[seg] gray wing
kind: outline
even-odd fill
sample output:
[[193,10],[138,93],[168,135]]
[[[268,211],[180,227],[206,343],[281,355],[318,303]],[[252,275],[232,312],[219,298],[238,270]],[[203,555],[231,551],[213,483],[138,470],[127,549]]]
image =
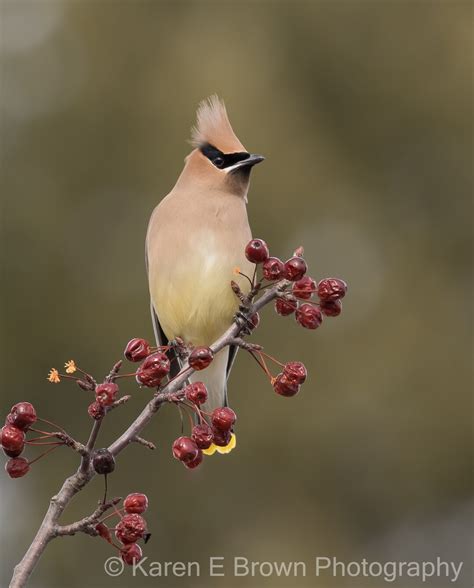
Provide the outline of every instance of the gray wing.
[[[150,308],[153,328],[156,342],[158,346],[165,346],[169,344],[169,341],[164,332],[159,321],[159,320],[152,301],[150,299]],[[175,352],[172,348],[168,353],[169,358],[171,363],[170,374],[170,378],[175,377],[179,373],[180,369],[179,362]],[[148,276],[148,257],[145,249],[145,263],[147,274]]]

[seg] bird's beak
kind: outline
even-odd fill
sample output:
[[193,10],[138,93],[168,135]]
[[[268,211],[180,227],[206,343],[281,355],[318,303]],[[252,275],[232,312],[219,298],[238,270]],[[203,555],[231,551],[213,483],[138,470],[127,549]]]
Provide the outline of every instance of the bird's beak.
[[245,159],[240,161],[226,170],[232,172],[236,171],[243,168],[250,168],[259,163],[264,161],[265,157],[261,155],[257,154],[251,154]]

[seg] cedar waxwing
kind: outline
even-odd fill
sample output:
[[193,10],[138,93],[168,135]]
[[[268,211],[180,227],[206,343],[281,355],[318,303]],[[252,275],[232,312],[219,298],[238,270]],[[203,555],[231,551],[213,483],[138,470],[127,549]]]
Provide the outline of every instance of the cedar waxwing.
[[[251,167],[263,160],[262,156],[248,153],[233,131],[224,104],[216,95],[198,105],[196,126],[192,130],[192,151],[185,159],[184,168],[173,189],[158,205],[153,212],[148,227],[146,242],[146,255],[152,315],[155,333],[159,346],[179,337],[192,346],[209,346],[229,327],[239,306],[239,301],[231,288],[231,281],[235,280],[246,294],[250,287],[248,280],[237,274],[236,268],[248,276],[253,276],[254,266],[245,257],[245,246],[251,239],[246,207]],[[205,382],[208,392],[208,400],[202,409],[208,412],[227,403],[226,383],[237,349],[225,348],[215,356],[209,367],[192,375],[189,380]]]

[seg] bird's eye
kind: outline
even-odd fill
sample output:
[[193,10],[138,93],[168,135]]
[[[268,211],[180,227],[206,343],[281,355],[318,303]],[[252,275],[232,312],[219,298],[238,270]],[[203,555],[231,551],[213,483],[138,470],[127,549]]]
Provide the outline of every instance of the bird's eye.
[[219,168],[220,168],[224,165],[224,161],[223,157],[218,156],[212,160],[214,165]]

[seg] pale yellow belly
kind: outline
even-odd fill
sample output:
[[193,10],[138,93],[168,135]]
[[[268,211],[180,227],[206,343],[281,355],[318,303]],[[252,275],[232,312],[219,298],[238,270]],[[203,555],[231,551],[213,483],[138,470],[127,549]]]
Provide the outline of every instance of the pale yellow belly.
[[181,257],[173,263],[162,263],[159,268],[150,267],[150,294],[161,325],[169,340],[179,336],[192,345],[211,345],[229,326],[240,303],[230,287],[231,280],[237,281],[244,291],[248,291],[249,285],[246,279],[235,274],[235,268],[239,267],[245,272],[250,274],[253,270],[253,265],[249,264],[240,248],[233,253],[223,251],[212,235],[203,235],[185,252],[181,251]]

